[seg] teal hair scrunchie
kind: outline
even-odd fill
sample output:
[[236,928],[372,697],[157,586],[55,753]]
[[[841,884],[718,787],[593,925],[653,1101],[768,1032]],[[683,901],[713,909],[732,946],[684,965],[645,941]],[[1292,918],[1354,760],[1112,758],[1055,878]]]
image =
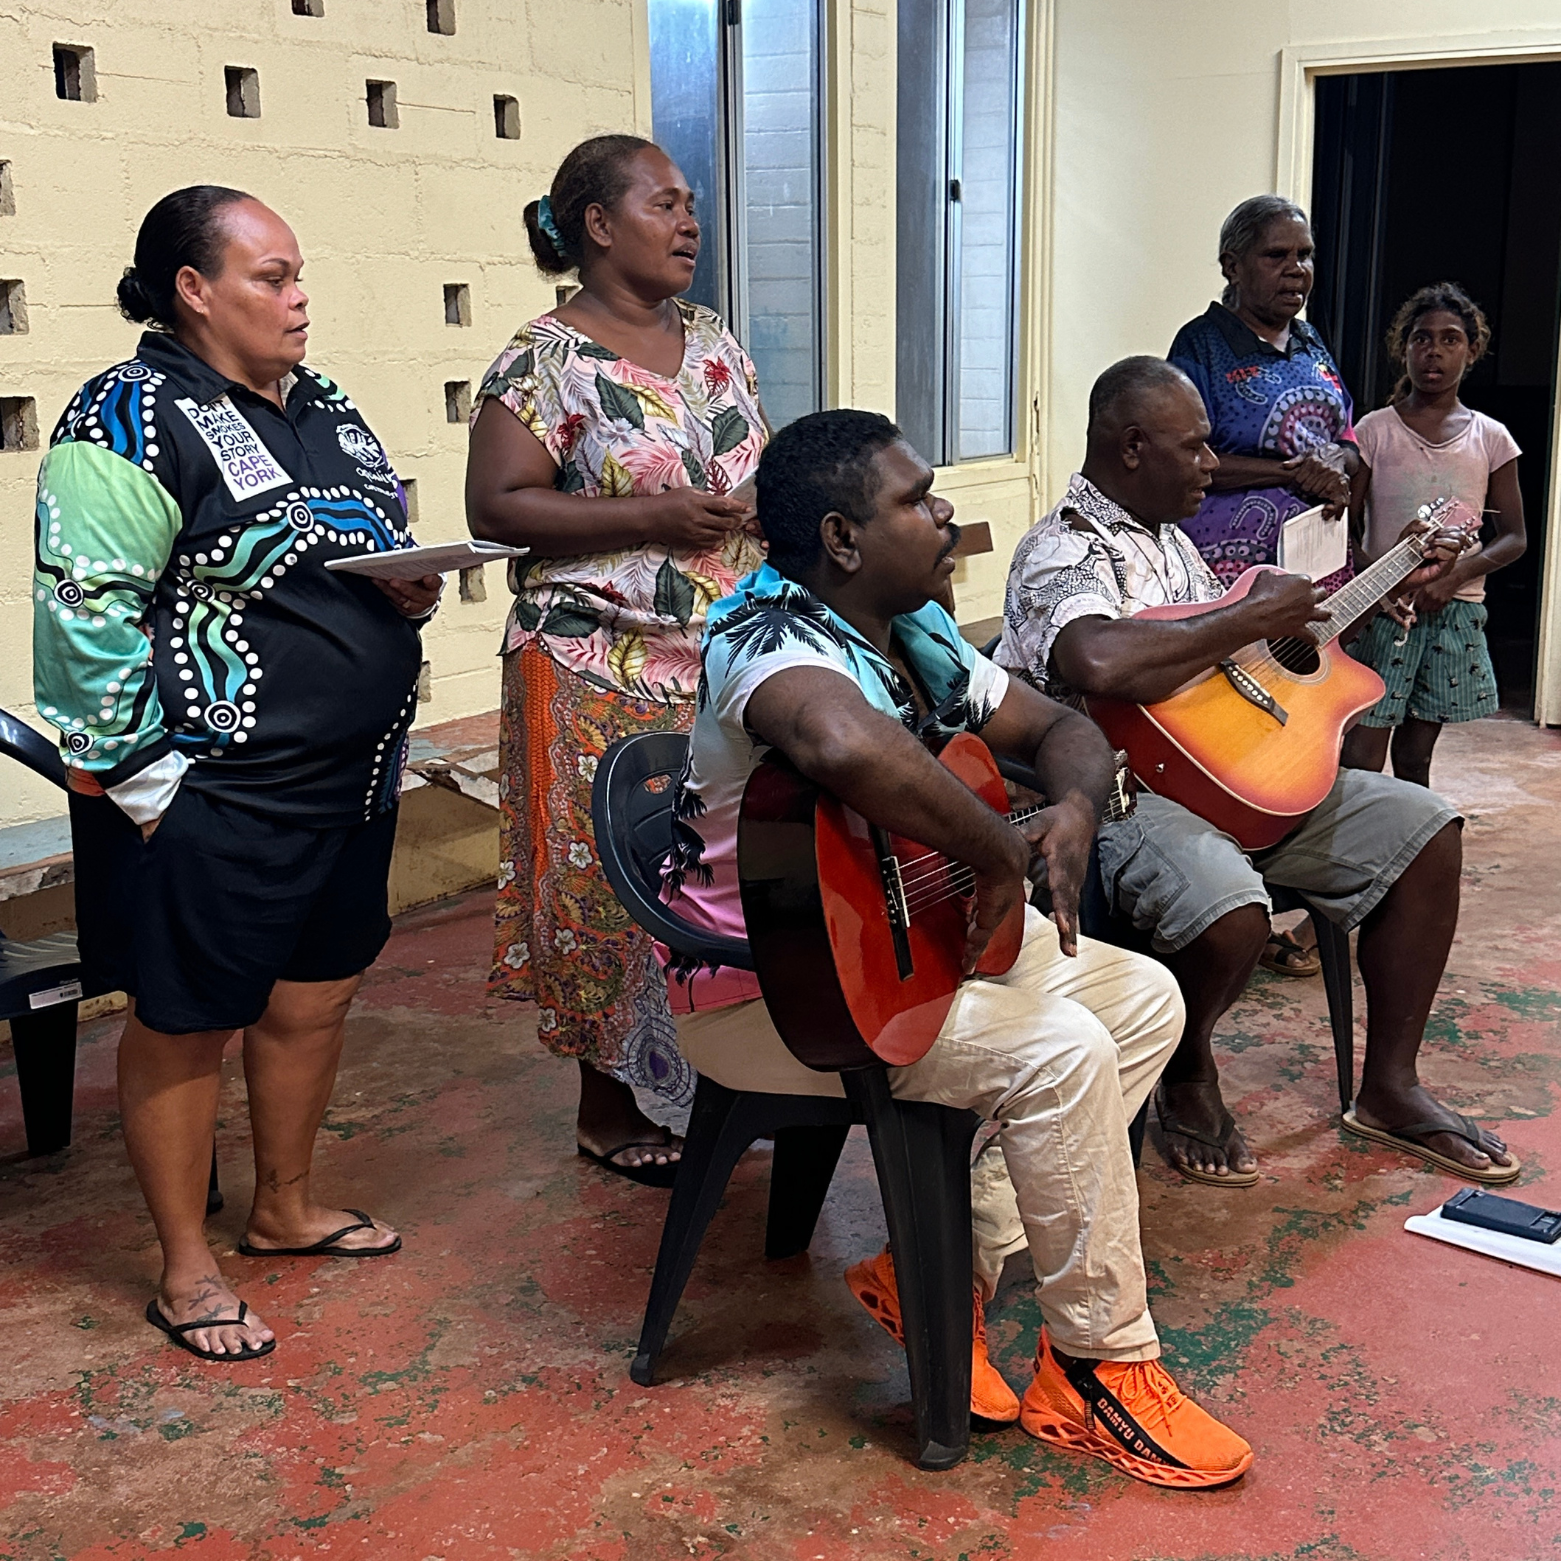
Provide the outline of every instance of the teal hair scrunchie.
[[567,258],[564,241],[554,219],[549,195],[544,195],[539,198],[537,216],[538,227],[545,234],[561,260]]

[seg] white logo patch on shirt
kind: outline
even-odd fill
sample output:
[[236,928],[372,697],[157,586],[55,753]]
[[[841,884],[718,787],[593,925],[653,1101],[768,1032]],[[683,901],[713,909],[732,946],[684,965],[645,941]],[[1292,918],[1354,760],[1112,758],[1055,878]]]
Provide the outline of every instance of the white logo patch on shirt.
[[254,430],[236,409],[226,394],[204,405],[187,398],[175,402],[210,449],[232,497],[239,500],[251,498],[292,482],[292,478],[280,466]]
[[389,463],[380,445],[367,430],[351,424],[343,424],[338,427],[337,436],[343,452],[351,459],[371,469],[388,469]]

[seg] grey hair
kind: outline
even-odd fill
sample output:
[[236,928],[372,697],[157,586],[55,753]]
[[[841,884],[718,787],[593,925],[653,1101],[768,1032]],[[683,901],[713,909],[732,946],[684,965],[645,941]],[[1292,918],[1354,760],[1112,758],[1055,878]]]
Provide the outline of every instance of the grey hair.
[[[1222,268],[1226,257],[1230,256],[1239,261],[1257,247],[1270,224],[1277,219],[1296,219],[1310,228],[1309,216],[1297,203],[1276,194],[1262,194],[1243,201],[1229,213],[1220,228],[1218,258]],[[1234,282],[1227,282],[1220,301],[1227,306],[1232,306],[1238,297]]]
[[1170,386],[1184,387],[1196,396],[1196,389],[1182,370],[1165,359],[1139,354],[1120,360],[1102,372],[1091,389],[1088,405],[1088,436],[1090,440],[1112,437],[1142,415],[1145,402],[1157,391]]

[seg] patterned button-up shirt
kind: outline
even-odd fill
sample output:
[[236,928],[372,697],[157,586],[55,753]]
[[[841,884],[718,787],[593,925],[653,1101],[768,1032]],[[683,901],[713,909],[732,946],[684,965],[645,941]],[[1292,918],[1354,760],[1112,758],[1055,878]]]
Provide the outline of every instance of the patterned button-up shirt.
[[1085,617],[1126,618],[1148,607],[1217,600],[1224,590],[1187,534],[1176,523],[1149,528],[1080,474],[1073,475],[1064,498],[1023,537],[1015,553],[1007,582],[1004,631],[995,657],[999,664],[1054,697],[1078,702],[1050,664],[1056,637],[1068,624]]

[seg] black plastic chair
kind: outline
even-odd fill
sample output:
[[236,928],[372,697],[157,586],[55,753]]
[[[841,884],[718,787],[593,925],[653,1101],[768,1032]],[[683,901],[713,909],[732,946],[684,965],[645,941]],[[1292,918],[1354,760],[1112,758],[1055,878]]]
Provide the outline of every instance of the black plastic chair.
[[[69,1145],[72,1134],[72,1113],[78,1004],[84,993],[74,934],[66,931],[24,943],[0,936],[0,1018],[10,1023],[29,1156],[50,1154]],[[61,789],[67,784],[64,766],[54,744],[8,713],[0,710],[0,753],[17,761]]]
[[[774,1138],[765,1257],[793,1257],[809,1245],[849,1128],[859,1121],[867,1126],[899,1282],[919,1466],[933,1471],[955,1466],[968,1452],[972,1321],[972,1250],[969,1164],[977,1114],[959,1108],[894,1099],[883,1066],[842,1072],[846,1098],[733,1090],[701,1076],[666,1219],[631,1378],[650,1386],[675,1311],[704,1237],[739,1157],[758,1138]],[[753,969],[747,942],[704,934],[677,917],[660,898],[660,868],[670,846],[673,797],[687,755],[687,737],[674,733],[646,733],[620,740],[601,759],[592,792],[596,845],[608,881],[635,921],[681,957]]]
[[[71,1140],[78,1009],[81,999],[101,994],[84,982],[74,932],[60,932],[27,942],[12,941],[0,933],[0,1019],[10,1023],[29,1156],[45,1155],[69,1146]],[[7,712],[0,709],[0,754],[15,760],[64,791],[66,771],[55,744]],[[208,1189],[207,1214],[215,1213],[223,1207],[214,1148]]]

